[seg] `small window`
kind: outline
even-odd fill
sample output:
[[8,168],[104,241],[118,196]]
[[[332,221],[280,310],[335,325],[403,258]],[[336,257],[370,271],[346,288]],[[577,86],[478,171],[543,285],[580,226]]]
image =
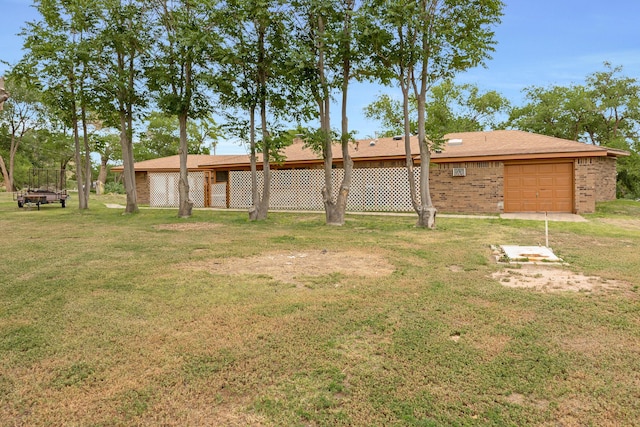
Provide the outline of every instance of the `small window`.
[[215,182],[227,182],[228,180],[228,171],[216,171],[215,174]]

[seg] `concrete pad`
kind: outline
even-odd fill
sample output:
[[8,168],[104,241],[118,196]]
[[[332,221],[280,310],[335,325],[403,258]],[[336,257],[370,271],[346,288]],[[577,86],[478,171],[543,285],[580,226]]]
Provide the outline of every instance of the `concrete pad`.
[[556,256],[550,248],[543,246],[529,246],[507,245],[500,245],[505,254],[510,260],[530,262],[561,262],[562,260]]
[[[547,221],[570,222],[588,222],[586,219],[579,215],[570,213],[552,213],[547,213]],[[502,213],[499,218],[506,219],[533,220],[541,221],[545,221],[545,213]]]

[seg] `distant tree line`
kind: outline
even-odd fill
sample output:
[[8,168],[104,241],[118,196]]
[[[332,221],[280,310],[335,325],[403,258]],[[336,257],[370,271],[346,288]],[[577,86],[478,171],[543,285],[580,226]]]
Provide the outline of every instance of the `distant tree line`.
[[[321,154],[326,164],[323,197],[328,224],[342,224],[350,185],[351,165],[348,150],[353,138],[347,115],[349,83],[358,80],[372,80],[398,89],[399,98],[380,98],[363,113],[381,120],[383,132],[420,137],[421,194],[411,193],[420,226],[433,227],[436,215],[428,191],[428,167],[431,151],[447,132],[510,127],[631,150],[635,154],[620,161],[619,191],[624,196],[638,195],[637,141],[638,111],[638,82],[622,76],[622,69],[610,67],[589,77],[584,86],[527,89],[527,105],[513,108],[497,91],[481,93],[475,85],[454,85],[457,73],[484,63],[495,46],[493,27],[499,23],[503,5],[500,0],[362,0],[90,0],[83,2],[37,0],[38,20],[27,23],[23,31],[25,55],[7,77],[7,90],[12,94],[0,116],[0,167],[8,190],[23,184],[28,166],[72,168],[79,185],[79,208],[88,208],[90,183],[97,177],[104,182],[110,162],[118,161],[125,167],[122,178],[127,195],[126,213],[138,211],[132,162],[179,153],[181,161],[179,217],[191,215],[186,165],[188,153],[211,153],[220,137],[246,142],[251,156],[254,200],[249,213],[251,219],[266,219],[269,199],[270,163],[283,145],[291,142],[293,134],[302,135],[307,145]],[[332,182],[333,144],[339,140],[345,174],[341,183]],[[342,112],[339,131],[330,121],[330,110],[336,101]],[[413,177],[413,156],[408,151],[407,168]],[[264,187],[258,188],[258,169],[262,169]]]
[[[439,128],[439,134],[496,129],[515,129],[628,151],[631,156],[618,158],[617,194],[619,198],[640,198],[640,84],[637,79],[625,76],[622,67],[604,63],[603,70],[586,76],[584,84],[574,84],[567,86],[529,87],[524,90],[525,101],[523,106],[514,106],[497,91],[481,92],[475,84],[454,84],[450,79],[432,88],[427,105],[427,111],[431,122],[428,126]],[[387,95],[382,95],[365,108],[365,116],[378,120],[384,126],[378,135],[385,136],[402,134],[401,101]],[[410,128],[412,133],[416,133],[417,122],[413,112]],[[415,108],[415,100],[410,105]]]

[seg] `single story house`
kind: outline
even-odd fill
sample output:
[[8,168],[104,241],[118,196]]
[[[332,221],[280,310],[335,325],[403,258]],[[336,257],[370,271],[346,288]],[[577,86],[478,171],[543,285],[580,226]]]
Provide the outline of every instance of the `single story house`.
[[[430,168],[430,188],[433,202],[438,211],[454,213],[553,212],[594,213],[596,202],[616,199],[616,158],[629,154],[624,151],[515,130],[495,131],[446,134],[447,141],[441,149],[432,153]],[[354,166],[347,210],[355,211],[411,211],[403,137],[356,141],[349,147]],[[189,155],[188,160],[191,199],[196,207],[248,208],[251,204],[250,160],[248,155]],[[272,165],[270,209],[323,210],[321,190],[324,184],[323,162],[320,156],[305,146],[301,140],[282,150],[283,163]],[[135,167],[138,203],[154,206],[178,206],[179,156],[136,162]],[[334,179],[336,191],[342,176],[341,151],[336,143],[334,151]],[[419,172],[419,152],[417,138],[412,136],[412,155]],[[417,171],[415,179],[419,185]]]

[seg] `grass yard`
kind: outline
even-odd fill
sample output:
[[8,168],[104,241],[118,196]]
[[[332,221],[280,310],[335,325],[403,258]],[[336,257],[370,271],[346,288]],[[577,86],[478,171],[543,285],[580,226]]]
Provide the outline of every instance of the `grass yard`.
[[43,206],[40,211],[18,209],[8,193],[0,195],[0,426],[388,426],[511,425],[612,426],[637,424],[640,414],[640,202],[604,203],[587,223],[549,223],[550,245],[573,272],[589,276],[603,286],[580,292],[509,288],[491,275],[506,268],[491,257],[490,244],[544,245],[544,222],[491,219],[439,219],[436,231],[414,229],[414,217],[350,216],[345,227],[325,227],[323,214],[271,214],[267,222],[249,223],[246,213],[199,210],[188,220],[177,219],[177,210],[143,210],[138,215],[122,216],[122,210],[105,208],[104,203],[124,200],[115,196],[92,197],[89,212],[79,213],[76,198],[63,210],[59,205]]

